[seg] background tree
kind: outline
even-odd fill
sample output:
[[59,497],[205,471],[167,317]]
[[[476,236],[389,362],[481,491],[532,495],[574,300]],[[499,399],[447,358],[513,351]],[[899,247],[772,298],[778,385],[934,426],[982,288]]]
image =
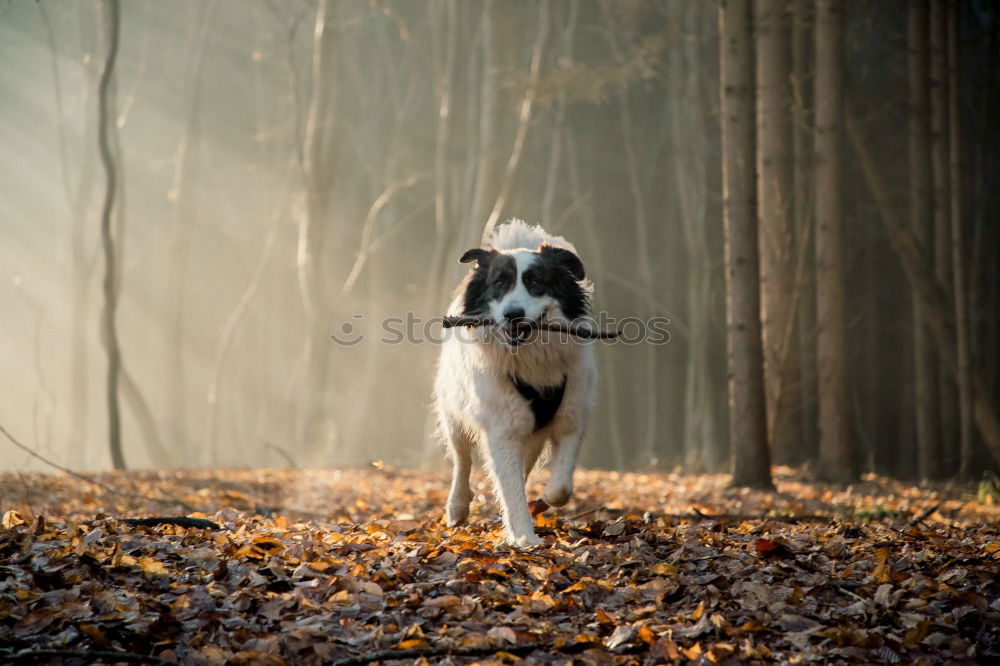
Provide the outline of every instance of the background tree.
[[677,56],[671,59],[667,72],[671,87],[685,90],[688,95],[671,98],[668,111],[671,120],[672,160],[668,174],[676,193],[678,213],[682,224],[689,268],[686,315],[688,352],[684,388],[684,455],[682,459],[685,469],[712,471],[725,467],[727,460],[725,402],[720,409],[717,390],[719,354],[714,353],[720,341],[717,311],[720,301],[724,301],[724,286],[716,268],[718,261],[715,234],[709,219],[712,183],[707,163],[698,156],[705,145],[710,143],[710,124],[714,109],[706,82],[717,78],[717,73],[710,71],[704,44],[711,43],[717,18],[714,8],[704,4],[684,3],[674,9],[673,19],[683,32],[684,37]]
[[[946,0],[932,0],[930,4],[930,60],[929,77],[930,115],[930,142],[932,190],[934,275],[939,285],[945,288],[953,281],[950,220],[951,194],[949,147],[947,37]],[[960,452],[958,437],[958,400],[955,369],[938,353],[937,358],[938,367],[940,426],[941,431],[938,458],[926,471],[928,478],[951,476],[957,470]]]
[[[917,242],[929,249],[933,236],[933,199],[930,146],[930,124],[928,82],[929,6],[927,0],[919,0],[909,4],[908,30],[909,114],[910,223]],[[913,293],[913,343],[915,383],[915,407],[919,472],[924,479],[937,474],[940,468],[941,434],[940,423],[938,369],[933,341],[926,326],[926,315],[922,299],[918,293]]]
[[842,129],[844,104],[843,5],[836,0],[816,0],[816,68],[815,91],[816,124],[815,145],[816,209],[817,356],[819,409],[819,474],[828,480],[844,482],[855,479],[859,471],[847,381],[843,272],[842,167]]
[[[108,92],[118,96],[106,124],[116,179],[110,222],[115,268],[115,328],[128,366],[119,370],[121,447],[130,467],[189,465],[194,445],[202,465],[359,465],[378,457],[395,466],[440,464],[426,407],[437,329],[424,318],[441,314],[463,270],[454,257],[480,240],[486,221],[517,215],[574,241],[596,285],[595,308],[616,317],[658,315],[671,319],[667,346],[601,345],[601,398],[581,460],[584,466],[722,471],[731,464],[728,422],[724,230],[722,166],[719,5],[681,0],[568,0],[544,3],[268,0],[239,8],[220,2],[177,7],[140,1],[121,4],[122,36]],[[916,409],[917,335],[926,336],[933,370],[947,382],[963,364],[971,368],[974,433],[949,439],[946,464],[923,463],[925,475],[962,464],[975,475],[1000,461],[998,319],[1000,192],[989,186],[1000,163],[1000,126],[994,122],[1000,66],[997,7],[969,2],[947,5],[960,32],[946,65],[964,75],[949,82],[945,118],[948,226],[918,243],[910,212],[933,211],[933,201],[910,208],[910,194],[934,195],[911,169],[909,83],[908,3],[842,3],[844,95],[852,150],[841,151],[839,191],[845,376],[860,471],[915,477],[920,452],[940,455],[940,449],[918,445],[916,418],[941,418],[938,408]],[[77,467],[105,466],[105,376],[81,370],[104,365],[106,338],[69,332],[98,314],[86,306],[101,302],[101,201],[86,194],[105,179],[96,139],[98,78],[106,62],[107,4],[42,2],[0,6],[0,87],[7,92],[0,117],[0,141],[19,159],[0,175],[0,214],[6,222],[0,260],[10,273],[0,283],[3,372],[20,383],[2,394],[3,419]],[[815,105],[814,0],[793,0],[779,8],[792,45],[770,49],[768,1],[751,5],[763,24],[751,74],[772,72],[770,55],[790,53],[774,88],[784,88],[785,106],[761,115],[758,242],[771,233],[767,197],[786,187],[782,244],[791,249],[792,300],[762,298],[766,338],[773,304],[788,307],[794,339],[768,349],[801,359],[801,387],[791,391],[803,434],[796,451],[809,472],[818,466],[816,421],[816,246],[814,182]],[[770,130],[779,127],[790,106],[792,182],[768,188]],[[923,37],[923,106],[929,107],[930,17]],[[383,322],[413,320],[404,341],[384,342]],[[348,324],[366,337],[358,346],[337,345],[329,336]],[[758,246],[766,290],[771,286],[766,243]],[[929,125],[912,154],[930,153]],[[965,317],[970,352],[960,361]],[[759,101],[763,110],[773,89],[763,85]],[[915,334],[912,305],[925,322]],[[180,46],[180,58],[156,58]]]
[[763,355],[760,331],[759,260],[757,234],[757,212],[755,171],[756,149],[754,118],[754,56],[752,10],[749,0],[722,0],[720,7],[722,158],[726,275],[730,424],[731,433],[733,484],[760,487],[771,487],[763,379]]
[[814,248],[813,191],[813,126],[812,103],[814,60],[814,42],[812,28],[814,4],[811,0],[793,0],[791,7],[792,16],[791,49],[792,68],[791,77],[793,161],[792,176],[792,192],[797,260],[796,274],[797,284],[797,328],[800,356],[800,390],[798,399],[801,422],[802,445],[801,458],[807,460],[814,459],[818,440],[817,418],[816,341],[816,304]]
[[122,360],[116,325],[117,289],[117,267],[115,255],[115,243],[112,231],[112,220],[118,185],[112,146],[116,116],[112,91],[114,71],[119,46],[120,8],[118,0],[106,0],[101,4],[106,16],[107,40],[107,54],[99,85],[98,139],[101,158],[106,178],[106,184],[100,222],[104,261],[102,333],[108,358],[107,370],[106,396],[108,415],[108,433],[111,458],[114,469],[125,469],[125,460],[121,434],[121,420],[118,388],[121,372]]
[[955,305],[957,366],[956,371],[959,411],[959,448],[960,452],[959,473],[962,478],[971,479],[975,477],[977,469],[972,413],[972,398],[973,394],[969,329],[968,291],[965,232],[962,203],[961,156],[960,150],[961,130],[959,95],[960,86],[959,73],[959,39],[957,2],[952,1],[947,6],[948,116],[949,167],[950,185],[950,237],[953,297]]
[[800,386],[800,350],[795,324],[800,289],[796,281],[797,252],[795,247],[792,221],[793,207],[791,96],[790,14],[785,0],[762,0],[753,4],[755,13],[757,102],[756,109],[758,146],[757,157],[757,196],[758,200],[763,349],[770,449],[775,462],[786,464],[799,462],[802,450],[802,423],[798,413]]
[[317,5],[313,33],[313,44],[309,85],[299,156],[304,197],[304,210],[300,213],[297,256],[298,279],[306,325],[302,362],[307,379],[301,392],[300,442],[311,450],[333,453],[334,428],[328,391],[328,377],[331,347],[329,343],[330,328],[325,313],[329,303],[323,266],[327,242],[332,233],[336,218],[332,208],[336,173],[338,132],[336,104],[338,89],[336,74],[338,27],[335,18],[337,4],[328,0],[321,0]]

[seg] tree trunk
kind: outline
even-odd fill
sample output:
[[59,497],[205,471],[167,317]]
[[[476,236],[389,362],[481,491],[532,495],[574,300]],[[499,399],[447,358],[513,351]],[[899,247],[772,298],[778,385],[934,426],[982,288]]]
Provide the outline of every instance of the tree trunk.
[[960,458],[959,475],[965,479],[973,479],[977,474],[972,419],[972,384],[967,287],[965,260],[964,226],[962,216],[962,200],[960,147],[959,87],[958,11],[957,2],[949,2],[947,8],[949,147],[950,203],[952,278],[955,306],[957,366],[957,380],[959,415],[959,444]]
[[[979,374],[993,382],[987,384],[996,394],[997,324],[996,307],[999,278],[996,271],[997,261],[996,254],[993,250],[997,243],[995,215],[989,206],[976,205],[971,207],[971,256],[968,268],[968,311],[971,375]],[[986,65],[993,74],[979,99],[973,118],[975,128],[987,127],[994,119],[993,114],[997,99],[997,73],[1000,69],[1000,23],[994,21],[986,39],[984,48]],[[974,162],[971,166],[971,202],[983,201],[983,193],[991,189],[996,165],[992,146],[986,142],[978,141],[970,148],[974,155]],[[979,440],[974,436],[974,470],[982,453]]]
[[[933,188],[933,228],[934,272],[937,282],[944,287],[952,282],[950,219],[950,184],[948,134],[947,45],[945,0],[932,0],[930,7],[930,87],[931,165]],[[932,474],[928,478],[944,478],[957,470],[958,452],[958,398],[954,371],[943,359],[938,356],[939,401],[941,435],[939,454],[935,466],[928,469]]]
[[475,178],[468,218],[459,228],[460,241],[458,251],[471,247],[481,240],[481,226],[489,211],[487,201],[488,193],[493,191],[496,186],[495,146],[496,142],[497,100],[499,88],[497,58],[494,35],[493,16],[494,0],[484,0],[481,6],[481,16],[479,29],[481,34],[481,69],[478,106],[470,105],[476,115],[476,157]]
[[795,464],[801,461],[802,437],[796,397],[800,389],[799,352],[798,338],[793,333],[795,294],[800,286],[795,283],[795,252],[791,222],[792,208],[792,130],[790,110],[790,44],[789,23],[785,0],[759,0],[755,4],[757,99],[757,190],[760,225],[759,234],[764,367],[770,449],[775,463]]
[[441,15],[434,21],[434,26],[442,31],[442,35],[434,38],[434,58],[438,112],[434,154],[435,210],[434,242],[431,254],[429,302],[425,311],[431,312],[441,307],[440,301],[450,287],[447,283],[449,273],[446,269],[450,259],[449,254],[453,224],[449,211],[450,145],[453,105],[452,100],[456,52],[459,29],[455,0],[445,0],[440,6]]
[[[847,117],[847,127],[859,159],[859,163],[872,192],[891,243],[903,267],[910,285],[918,295],[925,312],[929,330],[933,334],[939,353],[943,355],[950,368],[957,368],[954,310],[949,293],[938,284],[929,268],[934,263],[926,247],[917,242],[912,232],[897,217],[887,186],[878,170],[861,128],[853,113],[849,111]],[[973,419],[996,464],[1000,464],[1000,414],[989,383],[989,372],[977,365],[971,368]]]
[[763,355],[760,331],[759,263],[758,253],[756,208],[754,98],[754,59],[751,4],[748,0],[722,0],[720,6],[720,89],[727,311],[730,418],[733,485],[772,488],[767,437],[763,375]]
[[814,461],[817,451],[818,433],[817,424],[816,332],[815,269],[813,238],[813,197],[812,130],[813,120],[811,111],[813,59],[812,23],[813,7],[811,0],[794,0],[792,26],[792,111],[794,166],[793,171],[793,186],[794,226],[803,279],[799,285],[798,330],[800,357],[800,390],[799,395],[802,436],[802,459]]
[[[933,236],[933,209],[928,98],[928,0],[917,0],[909,5],[908,56],[910,109],[909,130],[910,196],[910,221],[915,239],[922,247],[930,248]],[[938,368],[935,352],[926,323],[926,313],[920,296],[914,291],[912,298],[914,325],[915,406],[917,433],[918,473],[923,478],[935,477],[940,468],[941,434],[940,426]]]
[[107,54],[99,85],[98,137],[99,149],[106,176],[106,186],[101,215],[101,236],[104,259],[103,294],[104,300],[102,321],[103,335],[107,342],[108,363],[106,392],[109,421],[109,444],[113,467],[119,471],[126,467],[121,438],[121,425],[118,387],[121,373],[121,356],[116,327],[116,310],[117,304],[115,247],[112,235],[112,219],[116,194],[117,180],[111,144],[111,135],[114,131],[116,115],[113,105],[112,84],[119,43],[120,17],[119,0],[105,0],[102,6],[105,13],[108,32]]
[[671,89],[688,91],[686,98],[674,98],[669,110],[674,148],[669,169],[673,179],[684,236],[687,264],[687,321],[690,331],[688,338],[689,345],[685,370],[683,464],[686,473],[703,473],[712,469],[717,462],[715,453],[719,447],[718,421],[715,409],[715,389],[712,364],[715,354],[712,345],[713,293],[714,259],[711,252],[709,235],[712,231],[707,218],[707,162],[700,153],[708,142],[706,123],[711,114],[699,80],[706,74],[700,52],[703,5],[686,3],[680,6],[677,21],[685,35],[678,54],[670,60],[667,76]]
[[198,196],[196,192],[190,191],[192,183],[198,183],[198,174],[194,173],[193,147],[201,140],[202,88],[206,46],[211,35],[217,4],[213,1],[198,7],[195,47],[190,51],[186,77],[187,87],[184,101],[187,117],[174,158],[174,180],[167,197],[175,209],[167,259],[169,294],[164,312],[164,329],[169,335],[166,364],[167,432],[172,448],[182,460],[188,460],[192,449],[187,426],[188,410],[187,363],[184,314],[189,288],[187,283],[188,261],[193,241],[195,212],[192,200]]
[[[645,137],[637,138],[633,123],[633,113],[629,93],[626,88],[619,93],[620,119],[623,153],[632,201],[635,230],[635,245],[637,252],[636,271],[638,279],[644,290],[652,293],[655,287],[655,280],[650,253],[651,238],[648,227],[646,209],[640,173],[639,159],[636,153],[636,141],[646,141]],[[658,450],[656,433],[658,417],[657,366],[658,355],[655,346],[646,344],[644,351],[645,359],[643,363],[644,385],[642,393],[644,404],[641,410],[644,421],[640,442],[637,446],[640,465],[657,465],[666,453]],[[615,33],[621,28],[613,22],[613,16],[610,11],[606,13],[611,28],[607,33],[612,52],[616,59],[621,59],[621,51]],[[654,314],[647,310],[646,316]]]
[[549,0],[542,0],[538,5],[538,18],[536,34],[529,67],[529,75],[524,94],[519,106],[517,130],[512,144],[510,156],[507,162],[496,199],[484,226],[482,237],[483,242],[491,235],[503,212],[512,189],[522,156],[533,110],[545,47],[548,37],[551,9]]
[[[67,459],[70,468],[84,467],[88,461],[89,435],[89,309],[91,272],[95,264],[88,256],[89,250],[86,240],[89,223],[88,210],[96,177],[89,151],[83,154],[79,176],[75,189],[71,182],[68,140],[69,127],[64,121],[65,113],[59,64],[59,55],[54,28],[44,3],[36,3],[45,31],[51,59],[56,107],[59,120],[58,127],[62,182],[72,219],[70,242],[71,267],[69,274],[72,303],[70,325],[72,344],[70,374],[72,447]],[[83,144],[95,143],[98,126],[96,89],[100,73],[93,60],[78,64],[82,69],[79,97],[76,103],[82,111],[84,133]],[[79,39],[82,52],[89,53],[96,50],[96,32],[81,22]],[[91,19],[91,7],[80,5],[81,13]]]
[[307,376],[303,394],[304,415],[301,421],[300,441],[303,450],[312,451],[329,461],[335,445],[335,429],[329,409],[328,388],[328,372],[331,347],[328,323],[321,315],[327,303],[324,277],[321,273],[321,263],[331,223],[330,214],[336,157],[334,124],[336,89],[335,39],[333,22],[334,4],[327,0],[322,0],[318,6],[314,27],[313,41],[311,92],[302,145],[302,167],[306,209],[300,220],[297,259],[300,285],[306,326],[303,358]]
[[820,448],[819,473],[826,481],[849,482],[858,477],[858,462],[847,382],[843,274],[842,166],[841,144],[844,100],[843,5],[839,0],[816,0],[816,66],[815,99],[816,116],[815,161],[816,193],[815,202],[816,238],[817,346]]

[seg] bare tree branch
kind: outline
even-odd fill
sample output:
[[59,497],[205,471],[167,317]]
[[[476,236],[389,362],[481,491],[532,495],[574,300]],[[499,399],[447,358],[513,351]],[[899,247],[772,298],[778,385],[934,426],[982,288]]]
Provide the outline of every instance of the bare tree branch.
[[543,53],[549,29],[550,0],[543,0],[539,5],[538,27],[530,64],[529,77],[519,110],[519,121],[511,153],[504,172],[501,187],[483,231],[482,238],[484,242],[491,235],[509,196],[515,175],[519,165],[532,113],[532,109],[537,91]]
[[115,322],[115,314],[117,304],[115,250],[111,225],[116,192],[117,179],[111,144],[112,111],[109,107],[111,95],[110,89],[119,45],[120,13],[119,0],[105,0],[104,6],[107,13],[110,32],[108,39],[108,52],[99,87],[99,149],[106,176],[106,188],[101,217],[101,233],[105,264],[103,284],[104,302],[102,322],[104,335],[107,340],[108,365],[106,394],[109,419],[109,444],[113,464],[116,469],[125,469],[125,462],[121,440],[121,429],[118,387],[121,365],[121,355]]

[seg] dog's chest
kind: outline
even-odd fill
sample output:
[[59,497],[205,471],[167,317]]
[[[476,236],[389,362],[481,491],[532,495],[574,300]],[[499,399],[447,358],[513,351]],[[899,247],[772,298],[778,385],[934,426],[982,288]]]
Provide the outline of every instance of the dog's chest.
[[511,374],[509,378],[515,389],[528,404],[534,416],[535,422],[534,430],[537,431],[549,424],[555,416],[561,406],[566,387],[566,377],[563,376],[561,383],[552,386],[536,387],[520,379],[517,375]]

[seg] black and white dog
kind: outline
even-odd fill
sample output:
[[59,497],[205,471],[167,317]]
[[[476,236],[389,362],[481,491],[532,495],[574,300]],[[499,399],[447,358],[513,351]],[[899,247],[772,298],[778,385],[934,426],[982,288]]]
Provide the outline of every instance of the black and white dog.
[[475,265],[460,285],[449,308],[448,315],[487,316],[498,326],[458,329],[444,342],[434,386],[435,407],[442,437],[446,440],[453,463],[453,477],[447,509],[447,522],[452,527],[466,521],[472,496],[469,483],[473,447],[479,445],[502,508],[505,539],[510,546],[526,547],[543,543],[534,532],[525,492],[526,480],[546,443],[551,447],[551,476],[542,495],[546,503],[557,506],[567,503],[573,491],[573,469],[595,395],[596,371],[592,344],[538,328],[537,323],[589,322],[592,287],[574,247],[564,239],[515,219],[497,228],[484,247],[466,251],[459,261]]

